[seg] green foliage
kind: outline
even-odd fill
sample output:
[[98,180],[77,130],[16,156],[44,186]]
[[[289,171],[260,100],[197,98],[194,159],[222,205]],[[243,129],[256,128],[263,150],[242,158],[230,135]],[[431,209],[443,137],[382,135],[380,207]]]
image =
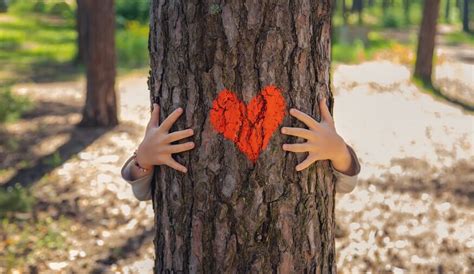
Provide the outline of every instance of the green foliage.
[[333,61],[337,62],[348,63],[353,63],[359,61],[363,61],[360,59],[363,59],[364,51],[365,50],[364,45],[361,40],[357,40],[353,43],[349,44],[341,44],[337,43],[333,44],[332,49],[332,57]]
[[453,32],[446,35],[446,38],[448,43],[453,45],[464,44],[474,45],[474,34],[470,33],[462,32],[464,31],[461,31],[457,32]]
[[6,189],[0,187],[0,217],[4,217],[7,213],[12,212],[27,212],[31,211],[35,201],[34,197],[31,194],[28,190],[24,188],[19,185],[14,186],[16,187],[10,187]]
[[75,6],[68,3],[75,3],[75,2],[60,0],[13,0],[9,7],[9,11],[16,13],[22,14],[29,13],[38,13],[58,16],[66,18],[75,18]]
[[403,25],[403,21],[404,19],[399,16],[397,16],[397,14],[393,12],[388,12],[382,19],[382,27],[389,28],[398,28],[402,26]]
[[0,88],[0,123],[16,121],[25,112],[31,110],[32,106],[31,101],[27,98],[22,96],[14,95],[9,89],[4,87],[5,88]]
[[119,67],[133,68],[137,68],[147,66],[149,61],[148,52],[148,25],[141,24],[137,21],[129,21],[126,25],[124,30],[119,30],[116,35],[116,41]]
[[336,62],[347,63],[354,63],[361,62],[365,60],[370,59],[378,52],[382,50],[391,48],[395,43],[391,40],[386,39],[380,34],[376,32],[369,32],[368,37],[368,41],[364,44],[361,39],[357,39],[352,43],[341,43],[337,40],[333,40],[332,51],[332,60]]
[[149,19],[150,0],[133,0],[135,1],[127,0],[115,0],[116,20],[119,27],[124,27],[128,21],[137,21],[143,23],[147,23]]

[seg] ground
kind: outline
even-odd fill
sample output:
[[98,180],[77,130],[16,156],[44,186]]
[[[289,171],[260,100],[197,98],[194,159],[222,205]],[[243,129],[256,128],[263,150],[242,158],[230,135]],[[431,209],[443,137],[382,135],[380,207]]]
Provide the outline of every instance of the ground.
[[[337,261],[339,272],[346,273],[371,271],[450,272],[472,272],[474,268],[474,120],[473,113],[421,90],[410,79],[410,71],[406,66],[385,60],[376,60],[356,65],[338,65],[334,68],[335,118],[337,130],[359,155],[362,168],[358,187],[350,194],[337,196]],[[153,210],[150,202],[140,202],[134,199],[130,186],[120,178],[120,168],[140,142],[148,119],[149,99],[146,72],[142,71],[118,78],[121,125],[111,129],[76,129],[84,99],[84,81],[14,85],[14,92],[31,98],[36,107],[19,121],[3,126],[0,132],[0,153],[1,163],[0,184],[29,181],[36,204],[32,212],[15,214],[16,224],[3,223],[0,232],[0,264],[0,273],[8,267],[18,270],[48,272],[66,271],[85,272],[115,272],[150,273],[153,265]],[[455,94],[468,94],[464,98],[473,98],[473,48],[468,48],[463,58],[457,58],[459,51],[441,47],[441,53],[446,52],[436,71],[436,80],[440,85],[457,86]],[[19,234],[8,233],[17,229]],[[32,233],[24,235],[30,229]]]

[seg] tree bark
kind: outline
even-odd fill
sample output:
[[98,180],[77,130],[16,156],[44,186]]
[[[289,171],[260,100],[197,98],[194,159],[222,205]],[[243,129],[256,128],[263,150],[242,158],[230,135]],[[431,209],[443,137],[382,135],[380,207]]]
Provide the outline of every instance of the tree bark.
[[87,36],[87,45],[86,49],[87,55],[86,67],[87,71],[87,89],[86,102],[83,111],[83,118],[80,124],[82,126],[114,126],[118,124],[117,109],[117,104],[115,90],[116,61],[115,44],[115,23],[114,0],[103,0],[99,1],[93,0],[83,0],[85,6],[87,17],[87,26],[86,30]]
[[[212,103],[224,89],[234,92],[237,98],[247,105],[254,98],[262,103],[255,114],[255,125],[270,117],[265,116],[269,101],[259,93],[271,84],[279,89],[285,100],[283,126],[303,126],[288,115],[288,109],[295,107],[321,120],[317,101],[327,97],[332,110],[332,95],[330,91],[331,0],[231,1],[221,4],[209,0],[172,1],[152,0],[149,48],[151,61],[149,84],[152,102],[160,103],[161,120],[179,106],[186,110],[172,130],[194,128],[196,148],[192,151],[177,155],[176,159],[189,168],[185,175],[167,167],[158,167],[155,173],[153,196],[155,215],[155,273],[218,273],[277,272],[284,273],[334,273],[336,269],[335,256],[334,179],[329,161],[320,161],[307,170],[297,173],[294,166],[306,156],[286,153],[280,148],[283,143],[296,140],[280,135],[278,127],[271,137],[269,144],[254,161],[248,159],[234,143],[217,132],[209,119],[210,111],[222,106]],[[233,140],[246,140],[242,124],[251,118],[226,116],[225,124],[236,119],[240,129]]]
[[470,11],[469,0],[464,0],[463,13],[463,31],[469,33],[470,31],[470,27],[469,22],[470,24],[469,17]]
[[419,37],[417,54],[414,77],[421,79],[424,83],[431,84],[432,80],[433,58],[435,46],[436,33],[437,21],[439,10],[440,0],[425,0],[421,25],[419,33]]
[[87,16],[87,10],[84,3],[84,0],[77,0],[76,19],[77,42],[76,63],[80,63],[85,64],[87,57],[87,51],[86,53],[87,45],[87,25],[88,21]]

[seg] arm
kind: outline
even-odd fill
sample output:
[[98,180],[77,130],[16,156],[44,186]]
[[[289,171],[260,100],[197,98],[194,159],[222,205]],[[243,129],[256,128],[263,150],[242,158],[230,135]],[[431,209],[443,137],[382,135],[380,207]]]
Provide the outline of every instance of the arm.
[[300,171],[305,169],[318,160],[330,160],[334,168],[334,174],[338,180],[336,183],[336,191],[342,193],[347,193],[352,191],[355,187],[357,183],[357,176],[360,171],[360,165],[356,155],[352,148],[346,144],[342,137],[337,134],[333,120],[328,108],[324,100],[320,100],[319,104],[322,120],[318,122],[308,115],[296,109],[291,109],[290,114],[305,124],[308,128],[283,127],[280,131],[284,134],[302,138],[308,141],[304,143],[288,144],[283,145],[284,150],[297,153],[308,153],[308,157],[296,166],[296,170]]
[[194,133],[192,129],[188,129],[169,133],[172,126],[181,115],[183,111],[180,107],[174,111],[159,126],[159,106],[154,104],[150,120],[147,126],[145,136],[138,149],[135,157],[129,158],[124,165],[121,172],[123,178],[132,185],[133,192],[136,198],[140,200],[147,200],[151,199],[151,184],[153,173],[153,166],[165,165],[185,173],[187,172],[187,168],[177,162],[173,159],[172,154],[187,151],[194,148],[194,142],[189,142],[178,144],[171,144],[182,139],[192,136]]

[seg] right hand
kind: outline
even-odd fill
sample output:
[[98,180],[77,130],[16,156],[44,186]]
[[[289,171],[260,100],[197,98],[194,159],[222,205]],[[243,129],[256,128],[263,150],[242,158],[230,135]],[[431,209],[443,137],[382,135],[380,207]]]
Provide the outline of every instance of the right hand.
[[194,142],[188,142],[180,144],[170,144],[172,143],[191,136],[194,134],[193,129],[188,129],[169,133],[170,129],[183,112],[183,108],[179,108],[175,110],[159,125],[159,104],[153,104],[153,109],[150,120],[147,126],[145,136],[137,151],[136,161],[144,168],[149,169],[156,165],[166,165],[183,173],[187,172],[187,168],[182,165],[172,158],[172,154],[187,151],[193,149],[195,145]]

